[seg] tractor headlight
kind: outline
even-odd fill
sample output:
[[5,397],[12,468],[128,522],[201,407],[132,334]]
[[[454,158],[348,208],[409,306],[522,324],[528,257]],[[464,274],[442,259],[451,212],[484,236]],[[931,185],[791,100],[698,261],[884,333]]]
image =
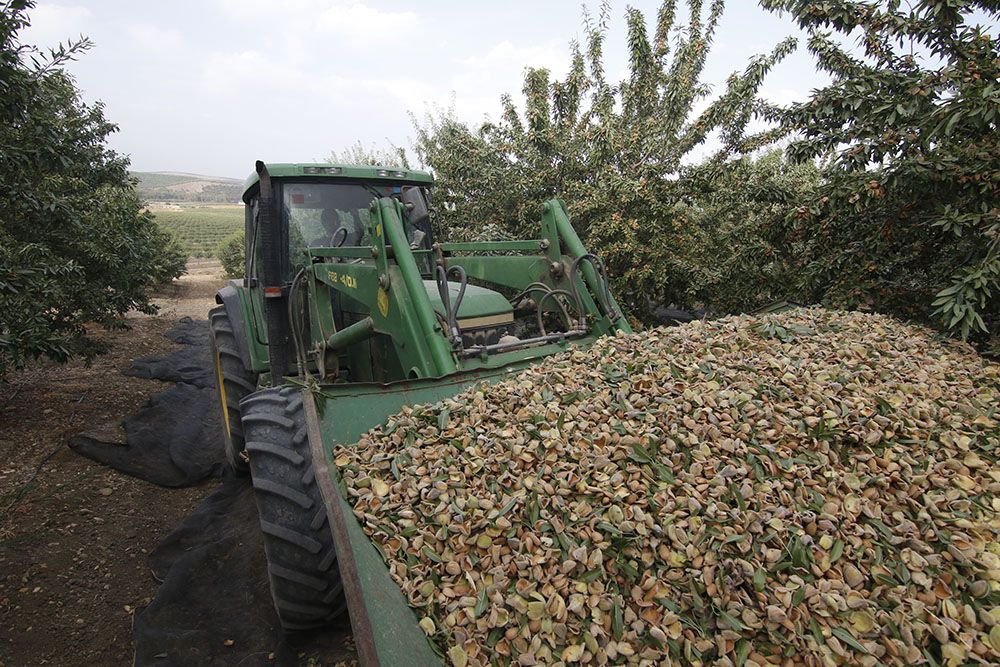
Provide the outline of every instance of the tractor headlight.
[[342,173],[342,169],[339,167],[329,167],[307,166],[303,168],[303,174],[338,174]]

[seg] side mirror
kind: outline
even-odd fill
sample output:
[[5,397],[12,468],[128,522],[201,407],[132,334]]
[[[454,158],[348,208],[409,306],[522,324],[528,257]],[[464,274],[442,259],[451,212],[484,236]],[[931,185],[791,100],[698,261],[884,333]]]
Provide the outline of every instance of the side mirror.
[[413,226],[419,229],[425,229],[429,224],[430,219],[427,204],[419,187],[411,187],[401,193],[401,199],[407,214],[407,220]]

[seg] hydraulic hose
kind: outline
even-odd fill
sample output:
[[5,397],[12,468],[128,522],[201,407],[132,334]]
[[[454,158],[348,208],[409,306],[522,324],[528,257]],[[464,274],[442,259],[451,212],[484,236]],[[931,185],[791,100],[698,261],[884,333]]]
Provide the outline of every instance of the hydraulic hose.
[[[438,291],[443,305],[450,338],[455,346],[461,346],[461,332],[458,326],[457,317],[467,286],[467,274],[461,266],[456,265],[446,269],[439,265],[436,272]],[[459,290],[453,306],[451,302],[451,293],[447,275],[452,273],[457,273],[459,284]]]

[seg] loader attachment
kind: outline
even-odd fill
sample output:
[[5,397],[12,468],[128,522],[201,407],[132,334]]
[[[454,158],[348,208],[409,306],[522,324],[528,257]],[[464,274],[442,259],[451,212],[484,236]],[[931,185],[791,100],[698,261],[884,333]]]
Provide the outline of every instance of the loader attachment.
[[385,562],[356,519],[351,505],[340,492],[341,482],[333,457],[333,449],[339,444],[354,444],[367,431],[382,424],[405,406],[432,403],[448,398],[480,382],[497,381],[525,367],[530,362],[526,361],[487,372],[474,372],[442,378],[395,383],[391,385],[327,385],[314,392],[303,390],[303,399],[315,474],[322,493],[335,545],[354,638],[361,664],[388,667],[442,665],[443,659],[433,649],[397,584],[393,580]]

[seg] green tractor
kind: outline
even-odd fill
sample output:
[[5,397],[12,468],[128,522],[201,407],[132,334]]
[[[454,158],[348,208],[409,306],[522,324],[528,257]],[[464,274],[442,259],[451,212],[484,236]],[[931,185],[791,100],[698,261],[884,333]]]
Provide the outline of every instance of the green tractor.
[[350,445],[406,405],[437,402],[479,382],[496,380],[549,356],[630,327],[609,290],[603,263],[585,249],[571,225],[562,201],[552,199],[542,205],[539,239],[492,242],[435,242],[430,222],[432,176],[424,172],[387,167],[320,164],[257,164],[245,187],[246,275],[218,292],[210,323],[228,465],[235,473],[251,475],[264,540],[273,597],[282,626],[291,631],[322,627],[348,610],[361,664],[404,665],[439,663],[388,570],[337,489],[339,480],[331,456],[336,444]]

